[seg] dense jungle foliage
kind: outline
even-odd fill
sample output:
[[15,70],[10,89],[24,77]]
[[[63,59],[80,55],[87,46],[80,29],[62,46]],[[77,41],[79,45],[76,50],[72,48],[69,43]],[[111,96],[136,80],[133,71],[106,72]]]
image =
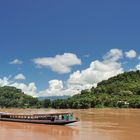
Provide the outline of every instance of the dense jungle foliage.
[[0,107],[2,108],[6,107],[5,108],[13,107],[18,108],[23,108],[36,107],[36,108],[41,106],[41,104],[38,100],[37,98],[34,98],[31,96],[24,94],[21,90],[14,87],[3,86],[5,87],[0,87]]
[[97,87],[95,89],[94,87],[89,90],[84,90],[79,94],[77,94],[67,99],[59,99],[51,101],[50,99],[41,100],[32,97],[23,93],[21,90],[14,87],[10,87],[6,86],[4,87],[0,87],[0,106],[1,108],[6,107],[31,108],[42,108],[40,107],[46,108],[53,107],[51,108],[61,109],[72,108],[76,109],[95,108],[111,107],[122,108],[140,108],[140,71],[133,71],[131,72],[126,72],[122,74],[120,74],[107,80],[101,81],[103,82],[98,83]]
[[140,71],[132,71],[130,72],[126,72],[122,74],[120,74],[107,80],[101,81],[103,82],[98,83],[97,87],[95,89],[94,87],[89,90],[84,90],[79,94],[77,94],[70,98],[63,100],[59,99],[52,102],[51,106],[54,108],[73,108],[77,109],[81,108],[96,108],[109,107],[128,108],[140,108]]

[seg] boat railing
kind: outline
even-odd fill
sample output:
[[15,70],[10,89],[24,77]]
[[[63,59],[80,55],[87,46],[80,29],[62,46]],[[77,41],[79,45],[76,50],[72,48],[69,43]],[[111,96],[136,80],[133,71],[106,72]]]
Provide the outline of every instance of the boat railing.
[[20,119],[35,120],[48,120],[53,121],[57,120],[60,121],[58,120],[68,121],[72,121],[73,119],[73,113],[59,113],[45,114],[40,114],[26,115],[21,115],[20,113],[20,115],[5,113],[0,113],[0,118],[16,119]]

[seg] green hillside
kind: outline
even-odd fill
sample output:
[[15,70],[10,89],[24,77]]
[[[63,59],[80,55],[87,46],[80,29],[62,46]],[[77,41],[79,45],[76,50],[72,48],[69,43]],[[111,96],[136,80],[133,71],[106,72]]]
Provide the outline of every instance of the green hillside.
[[16,107],[20,108],[29,107],[39,107],[40,105],[40,103],[37,98],[34,98],[31,96],[24,94],[21,90],[14,87],[13,87],[3,86],[5,87],[0,87],[0,106],[1,108],[6,107]]
[[52,102],[52,107],[57,108],[81,108],[108,107],[130,108],[140,108],[140,71],[135,71],[137,72],[132,71],[130,72],[126,72],[122,74],[118,75],[107,80],[105,80],[99,83],[98,84],[96,88],[93,87],[92,89],[88,90],[84,90],[79,94],[75,95],[72,97],[65,100],[56,100]]
[[81,109],[86,108],[101,108],[106,107],[127,108],[140,108],[140,71],[135,71],[137,72],[131,71],[133,72],[126,72],[124,73],[98,83],[97,87],[95,89],[94,87],[89,90],[84,90],[79,94],[74,95],[74,96],[67,99],[60,99],[52,100],[48,99],[42,100],[37,99],[23,93],[21,90],[14,87],[10,87],[6,86],[4,87],[0,87],[0,106],[1,108],[6,107],[10,107],[27,108],[32,107],[36,108],[43,107],[47,108],[49,107],[56,108],[60,108],[64,109],[69,108]]
[[133,94],[140,94],[140,71],[135,71],[137,72],[130,71],[132,72],[126,72],[124,73],[109,79],[101,82],[99,83],[98,84],[97,88],[93,91],[96,93],[105,93],[118,95],[120,92],[125,91],[129,91]]

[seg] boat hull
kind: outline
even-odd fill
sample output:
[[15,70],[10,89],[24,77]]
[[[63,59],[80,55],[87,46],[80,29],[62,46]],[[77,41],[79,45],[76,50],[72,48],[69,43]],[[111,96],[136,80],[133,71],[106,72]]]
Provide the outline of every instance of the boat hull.
[[28,119],[30,120],[24,119],[14,119],[4,118],[0,118],[0,121],[17,122],[24,123],[28,123],[41,124],[56,125],[65,125],[70,124],[78,121],[75,120],[70,121],[60,120],[53,120],[55,121],[47,120],[32,120]]

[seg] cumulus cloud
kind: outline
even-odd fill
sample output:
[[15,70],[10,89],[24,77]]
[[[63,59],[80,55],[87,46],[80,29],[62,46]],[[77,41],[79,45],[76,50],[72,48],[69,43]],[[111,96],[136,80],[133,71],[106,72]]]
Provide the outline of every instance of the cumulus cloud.
[[55,57],[51,57],[37,58],[33,59],[33,62],[39,67],[47,67],[51,69],[51,70],[60,74],[68,73],[71,72],[72,66],[76,65],[80,65],[81,63],[81,61],[75,54],[71,53],[65,53],[62,55],[56,55]]
[[63,89],[63,82],[60,80],[50,80],[49,83],[49,89],[52,90],[58,90]]
[[18,74],[13,78],[16,80],[25,80],[27,78],[21,73],[19,74]]
[[135,50],[131,50],[127,52],[125,52],[125,56],[128,58],[134,58],[138,55],[137,54]]
[[71,74],[66,82],[64,82],[60,80],[53,80],[49,82],[49,88],[48,88],[45,90],[40,92],[39,95],[40,96],[54,96],[54,95],[58,96],[65,95],[69,95],[71,96],[79,92],[84,89],[89,89],[93,86],[96,86],[98,82],[100,82],[123,72],[123,69],[120,62],[119,61],[123,56],[123,54],[121,50],[117,49],[112,49],[104,56],[102,61],[96,60],[92,62],[91,63],[89,67],[81,71],[76,71]]
[[19,64],[19,65],[23,63],[22,61],[18,59],[15,59],[11,61],[10,64]]
[[50,80],[49,82],[49,86],[46,90],[40,91],[39,95],[42,96],[46,96],[59,95],[60,97],[61,93],[62,89],[63,91],[63,82],[60,80]]
[[136,70],[140,70],[140,64],[139,64],[137,65],[136,66]]
[[11,83],[11,84],[7,86],[13,86],[19,89],[20,89],[25,93],[31,96],[32,96],[36,97],[37,95],[37,88],[35,83],[33,82],[32,82],[28,84],[21,83],[13,82],[15,83]]
[[8,85],[11,83],[10,78],[11,77],[3,77],[5,78],[0,78],[0,87]]
[[[123,58],[123,54],[122,50],[118,49],[112,49],[104,55],[102,60],[95,60],[90,63],[89,67],[80,71],[81,70],[78,70],[70,74],[67,80],[65,81],[60,80],[56,79],[52,80],[49,81],[49,85],[46,89],[39,91],[38,91],[36,86],[34,82],[29,83],[29,84],[20,83],[14,80],[5,77],[2,79],[0,79],[0,86],[7,85],[16,87],[22,89],[22,91],[26,93],[27,94],[34,96],[60,96],[67,95],[71,96],[78,93],[82,90],[85,89],[89,89],[93,86],[95,86],[100,82],[109,78],[113,76],[115,76],[123,72],[122,64],[120,60]],[[38,58],[34,59],[34,63],[41,67],[49,67],[54,71],[58,72],[59,73],[65,73],[71,71],[71,66],[72,66],[76,64],[81,64],[81,60],[74,54],[66,53],[63,55],[58,55],[54,57],[44,58]],[[137,65],[136,69],[140,69],[140,65]]]
[[104,55],[103,59],[107,61],[107,60],[112,61],[117,61],[121,58],[123,57],[123,53],[122,50],[118,49],[112,49]]
[[39,92],[38,96],[65,96],[63,95],[71,96],[77,93],[77,88],[71,87],[67,87],[67,85],[64,85],[64,82],[60,80],[54,79],[56,80],[50,80],[49,83],[49,87],[46,89]]
[[68,80],[68,83],[71,84],[75,85],[76,84],[82,85],[88,87],[92,87],[94,85],[96,86],[98,82],[102,82],[100,81],[105,80],[111,77],[123,72],[123,68],[122,68],[120,63],[114,62],[107,63],[105,62],[101,62],[97,60],[91,63],[90,67],[86,69],[81,71],[77,71],[71,74]]
[[34,97],[38,95],[37,90],[37,88],[34,82],[32,82],[28,84],[16,82],[11,76],[8,77],[0,78],[0,85],[1,87],[6,86],[13,86],[19,89],[20,89],[25,93],[29,95],[34,96]]

